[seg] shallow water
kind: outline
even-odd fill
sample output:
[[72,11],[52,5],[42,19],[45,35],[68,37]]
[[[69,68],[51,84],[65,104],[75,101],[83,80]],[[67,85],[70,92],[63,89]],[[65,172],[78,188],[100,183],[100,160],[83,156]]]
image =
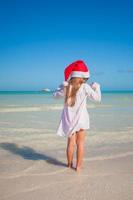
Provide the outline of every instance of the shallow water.
[[[63,99],[57,99],[53,98],[52,93],[32,92],[1,92],[0,95],[0,138],[3,139],[3,137],[11,137],[18,138],[30,136],[31,137],[35,134],[46,134],[47,136],[51,134],[55,136],[56,132],[59,122],[61,113],[63,106]],[[91,129],[87,133],[94,139],[93,141],[96,146],[99,142],[110,143],[113,141],[125,142],[131,142],[133,137],[133,125],[132,121],[133,117],[133,93],[113,93],[102,93],[102,103],[95,103],[91,101],[87,100],[87,108],[90,115],[90,121]]]

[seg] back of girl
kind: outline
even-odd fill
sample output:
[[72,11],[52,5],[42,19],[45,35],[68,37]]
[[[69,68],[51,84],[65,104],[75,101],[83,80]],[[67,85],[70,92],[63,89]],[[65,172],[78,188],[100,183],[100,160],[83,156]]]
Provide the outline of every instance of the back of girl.
[[58,88],[54,93],[55,98],[56,97],[64,97],[64,107],[61,116],[61,118],[57,132],[57,135],[62,136],[64,136],[68,138],[67,145],[67,151],[66,149],[68,167],[72,167],[73,169],[73,156],[75,144],[77,147],[77,151],[76,153],[77,155],[76,166],[75,168],[78,172],[81,167],[84,153],[84,152],[85,130],[90,129],[90,122],[86,104],[87,97],[88,97],[92,100],[100,102],[101,100],[101,95],[100,86],[98,83],[94,83],[90,85],[89,85],[85,82],[89,79],[90,75],[88,68],[84,62],[80,60],[69,65],[65,70],[65,81]]

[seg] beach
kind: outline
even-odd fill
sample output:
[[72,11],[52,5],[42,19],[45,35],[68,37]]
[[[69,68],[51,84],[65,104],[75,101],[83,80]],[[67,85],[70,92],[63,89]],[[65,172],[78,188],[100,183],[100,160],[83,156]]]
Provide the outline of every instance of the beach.
[[[56,200],[60,199],[67,200],[69,199],[74,200],[132,200],[133,188],[133,125],[132,121],[133,117],[133,93],[115,92],[103,93],[101,103],[87,102],[87,108],[90,115],[90,121],[91,129],[86,132],[85,151],[83,166],[80,172],[77,172],[73,169],[66,168],[66,138],[55,135],[58,126],[63,105],[63,99],[58,100],[53,98],[52,93],[34,92],[11,92],[7,93],[1,92],[0,97],[0,200],[27,200],[31,199],[40,200]],[[74,163],[75,166],[75,158]]]

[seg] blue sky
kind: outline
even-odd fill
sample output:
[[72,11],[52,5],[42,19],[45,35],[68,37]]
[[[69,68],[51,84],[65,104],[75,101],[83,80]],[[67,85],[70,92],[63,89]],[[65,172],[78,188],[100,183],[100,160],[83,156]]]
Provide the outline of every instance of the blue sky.
[[49,88],[54,89],[64,80],[63,72],[65,67],[72,62],[76,60],[81,59],[85,61],[89,68],[91,75],[89,82],[95,81],[100,83],[103,90],[133,90],[133,6],[133,2],[128,0],[122,1],[84,0],[80,1],[70,0],[65,1],[63,0],[50,1],[40,0],[0,0],[0,83],[0,90],[39,90],[43,88]]

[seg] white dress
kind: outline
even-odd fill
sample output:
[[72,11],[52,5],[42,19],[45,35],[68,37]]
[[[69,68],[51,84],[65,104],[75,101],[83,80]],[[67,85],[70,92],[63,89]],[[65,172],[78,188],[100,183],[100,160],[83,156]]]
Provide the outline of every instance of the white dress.
[[[88,97],[92,100],[99,102],[101,101],[101,93],[100,86],[98,83],[94,83],[95,85],[95,90],[89,85],[87,83],[83,83],[80,87],[78,91],[77,90],[75,105],[71,107],[72,106],[68,106],[64,105],[63,112],[62,110],[61,118],[57,132],[57,135],[70,137],[68,136],[70,136],[81,129],[90,129],[90,124],[89,115],[87,110],[86,103],[87,97]],[[61,86],[53,93],[54,97],[63,97],[64,95],[64,89],[63,91],[64,86],[63,85],[59,85]]]

